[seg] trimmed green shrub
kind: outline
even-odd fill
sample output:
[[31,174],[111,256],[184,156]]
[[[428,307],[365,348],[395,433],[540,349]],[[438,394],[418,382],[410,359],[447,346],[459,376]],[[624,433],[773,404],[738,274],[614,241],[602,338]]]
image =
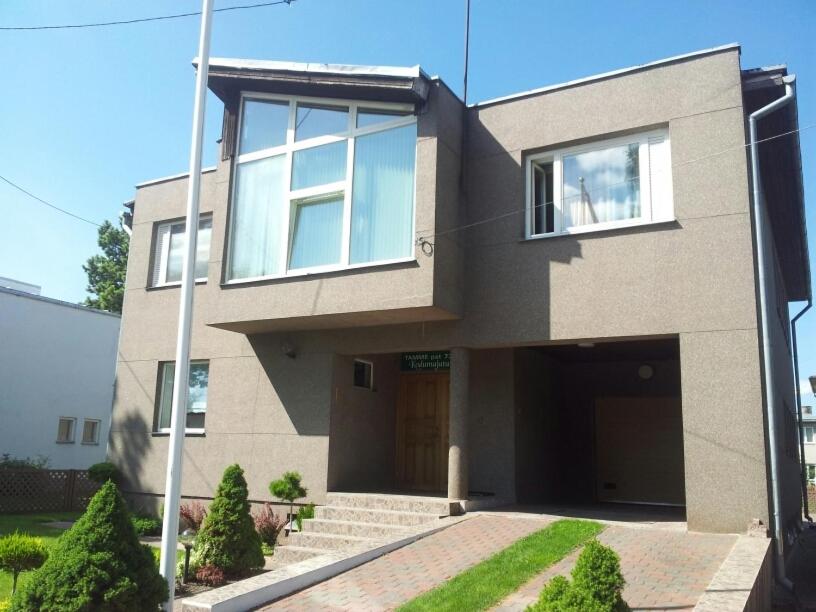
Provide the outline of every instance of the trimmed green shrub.
[[235,577],[243,575],[254,569],[263,567],[265,560],[262,552],[261,539],[256,531],[250,512],[247,486],[243,470],[236,464],[226,468],[208,513],[195,540],[190,560],[191,571],[195,571],[207,565],[212,565],[221,569],[226,576]]
[[138,516],[131,516],[131,521],[138,536],[148,536],[161,534],[162,529],[162,521],[156,517],[144,515]]
[[120,479],[120,474],[118,468],[110,462],[101,462],[93,465],[88,468],[88,477],[93,481],[103,484],[111,479],[114,483],[118,483]]
[[314,518],[315,512],[315,505],[312,503],[310,503],[305,506],[301,506],[298,511],[296,516],[296,520],[298,527],[298,531],[303,531],[303,520],[308,519]]
[[58,539],[47,561],[12,599],[11,611],[24,612],[59,610],[67,612],[145,610],[154,610],[168,597],[166,584],[155,565],[153,555],[148,546],[140,544],[124,502],[114,483],[108,480],[96,493],[82,517]]
[[19,575],[22,571],[29,571],[39,568],[46,560],[48,556],[48,551],[43,539],[16,532],[0,538],[0,570],[12,573],[12,596],[15,592]]
[[302,477],[298,472],[290,471],[284,473],[281,478],[270,483],[269,490],[276,497],[282,500],[290,502],[289,520],[294,519],[293,505],[294,501],[307,496],[308,490],[301,485]]
[[596,540],[591,540],[584,548],[571,572],[572,582],[561,576],[556,576],[544,588],[537,603],[527,609],[532,612],[628,612],[629,608],[622,598],[622,592],[625,582],[620,569],[619,557],[612,549],[604,546]]

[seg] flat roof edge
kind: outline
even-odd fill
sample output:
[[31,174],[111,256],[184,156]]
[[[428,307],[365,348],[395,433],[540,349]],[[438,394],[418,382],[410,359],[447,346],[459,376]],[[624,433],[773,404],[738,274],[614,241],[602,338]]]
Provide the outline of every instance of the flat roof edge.
[[740,51],[741,45],[737,43],[730,43],[725,45],[674,56],[646,63],[594,75],[525,91],[494,98],[472,104],[468,104],[468,108],[476,108],[557,90],[606,79],[685,60],[736,49]]
[[[427,79],[429,78],[418,64],[410,67],[364,65],[290,62],[284,61],[229,58],[223,58],[211,57],[208,64],[214,68],[225,68],[239,70],[261,70],[321,74],[357,76],[376,76],[411,79],[421,77]],[[195,57],[192,61],[194,67],[198,65],[199,58]]]
[[20,297],[27,298],[56,305],[75,309],[93,314],[99,314],[121,319],[121,314],[114,313],[107,311],[65,301],[40,295],[37,295],[5,287],[0,287],[0,293],[4,293]]
[[[135,188],[139,189],[140,188],[157,184],[185,178],[189,176],[189,172],[185,172],[153,179],[147,180],[136,184]],[[202,168],[201,173],[204,174],[217,170],[217,166],[209,166],[211,167]]]

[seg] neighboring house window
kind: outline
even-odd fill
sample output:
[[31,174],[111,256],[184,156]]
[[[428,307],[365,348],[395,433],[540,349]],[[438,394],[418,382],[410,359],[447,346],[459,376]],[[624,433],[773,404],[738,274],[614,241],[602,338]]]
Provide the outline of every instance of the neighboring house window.
[[[175,222],[161,223],[157,228],[153,259],[152,286],[162,286],[179,284],[181,280],[185,241],[185,228],[186,224],[184,220]],[[206,281],[210,247],[212,223],[212,217],[200,217],[196,252],[195,275],[196,281]]]
[[231,215],[227,275],[228,282],[328,271],[358,266],[408,260],[414,256],[414,180],[417,131],[412,105],[381,104],[269,97],[250,95],[243,98]]
[[816,425],[803,425],[804,435],[804,439],[805,443],[812,443],[816,442]]
[[592,231],[673,219],[671,168],[669,139],[667,130],[658,130],[527,156],[526,161],[527,186],[526,191],[526,234],[527,238]]
[[353,386],[370,390],[373,389],[373,364],[367,361],[354,359],[353,382]]
[[807,478],[809,482],[814,483],[816,480],[816,465],[812,464],[807,464]]
[[[189,384],[186,423],[186,432],[191,433],[202,433],[204,429],[204,424],[207,405],[209,366],[209,361],[190,361]],[[174,383],[175,362],[165,362],[160,364],[160,373],[161,379],[156,428],[160,432],[169,432],[171,424],[172,404],[172,399]]]
[[95,445],[99,443],[99,433],[100,421],[92,419],[85,419],[83,425],[83,429],[82,444]]
[[57,443],[74,443],[75,427],[76,419],[69,417],[60,417],[58,426]]
[[808,415],[812,415],[812,407],[810,406],[803,406],[803,414]]

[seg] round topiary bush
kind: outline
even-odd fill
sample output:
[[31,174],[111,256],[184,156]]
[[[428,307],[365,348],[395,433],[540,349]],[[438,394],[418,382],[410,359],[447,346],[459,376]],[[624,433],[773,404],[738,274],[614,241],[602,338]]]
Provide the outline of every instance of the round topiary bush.
[[236,464],[227,468],[217,489],[215,497],[196,537],[190,560],[191,570],[195,571],[207,565],[211,565],[221,569],[229,578],[244,575],[254,569],[262,568],[265,561],[262,551],[261,539],[256,531],[250,511],[247,486],[243,470]]
[[109,462],[101,462],[93,465],[88,468],[88,477],[93,481],[103,484],[111,479],[114,483],[118,483],[120,479],[120,474],[118,468],[113,464]]
[[22,571],[29,571],[39,568],[46,560],[48,556],[48,551],[43,539],[16,532],[0,538],[0,569],[12,574],[12,596],[15,592],[19,575]]
[[60,537],[46,562],[12,599],[11,612],[57,611],[76,612],[92,610],[98,611],[154,610],[167,598],[167,587],[156,566],[150,548],[139,543],[124,501],[113,482],[107,481],[92,499],[86,511],[73,527]]

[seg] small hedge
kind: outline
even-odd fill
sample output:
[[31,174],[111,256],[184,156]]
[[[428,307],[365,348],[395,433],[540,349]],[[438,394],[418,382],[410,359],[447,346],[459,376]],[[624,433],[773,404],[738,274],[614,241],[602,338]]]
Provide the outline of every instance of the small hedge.
[[532,612],[627,612],[629,608],[622,598],[625,581],[620,569],[619,558],[615,551],[592,539],[581,553],[571,573],[572,582],[562,576],[555,577],[544,588],[537,603],[527,609]]
[[140,544],[125,504],[114,483],[108,480],[92,499],[86,511],[74,525],[58,539],[47,561],[14,596],[10,608],[12,612],[56,611],[65,612],[147,610],[155,610],[167,597],[167,587],[154,562],[153,554],[148,546]]
[[101,462],[93,465],[88,468],[88,477],[93,481],[103,484],[109,480],[111,480],[115,483],[119,483],[120,479],[120,474],[118,468],[110,462]]
[[161,534],[162,528],[162,522],[159,518],[145,515],[131,516],[131,521],[138,536],[151,536]]

